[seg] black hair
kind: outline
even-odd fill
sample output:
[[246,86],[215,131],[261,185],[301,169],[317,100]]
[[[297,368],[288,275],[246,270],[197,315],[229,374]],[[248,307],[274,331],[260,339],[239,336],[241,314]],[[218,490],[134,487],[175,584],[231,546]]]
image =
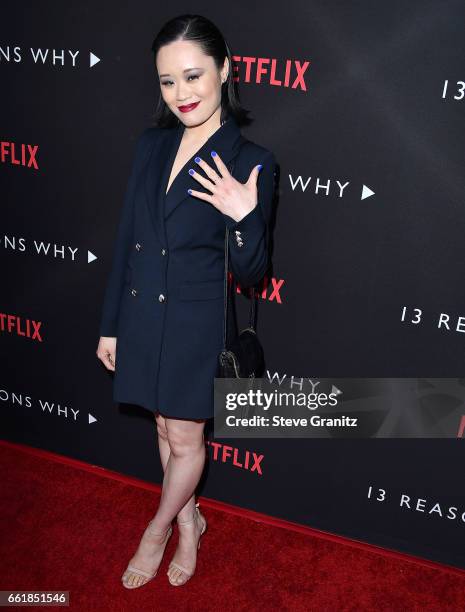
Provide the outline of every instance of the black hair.
[[[219,71],[223,67],[225,57],[228,57],[229,69],[227,78],[221,87],[221,123],[229,117],[233,117],[239,126],[248,125],[252,120],[248,117],[249,111],[243,108],[240,102],[236,83],[233,78],[232,61],[231,53],[225,39],[218,28],[208,19],[202,16],[194,14],[183,14],[172,19],[165,23],[154,39],[151,49],[153,53],[155,63],[159,49],[165,45],[178,40],[183,40],[195,42],[200,46],[205,54],[213,58]],[[160,92],[158,104],[152,117],[157,127],[174,127],[179,124],[179,120],[167,106]]]

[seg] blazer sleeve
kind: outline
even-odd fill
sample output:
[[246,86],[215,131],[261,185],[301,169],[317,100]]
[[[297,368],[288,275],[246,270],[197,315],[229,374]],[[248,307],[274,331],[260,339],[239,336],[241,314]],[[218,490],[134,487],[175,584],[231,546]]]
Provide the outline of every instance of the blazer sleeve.
[[134,155],[118,224],[113,250],[112,263],[106,286],[102,308],[99,329],[100,336],[111,337],[116,337],[120,299],[122,294],[124,282],[124,276],[129,257],[133,235],[134,211],[134,194],[138,173],[142,165],[144,154],[148,148],[154,128],[148,128],[139,135],[136,143]]
[[254,209],[238,221],[227,215],[223,214],[226,225],[229,229],[229,236],[228,245],[230,268],[237,282],[243,287],[250,287],[256,285],[263,277],[268,268],[269,262],[270,224],[274,194],[276,161],[273,153],[268,150],[266,154],[259,162],[263,166],[259,173],[257,181],[258,201]]

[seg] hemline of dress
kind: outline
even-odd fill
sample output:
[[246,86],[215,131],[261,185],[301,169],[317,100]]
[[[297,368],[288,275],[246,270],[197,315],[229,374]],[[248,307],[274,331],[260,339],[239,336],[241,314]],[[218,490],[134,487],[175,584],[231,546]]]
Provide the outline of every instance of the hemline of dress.
[[143,408],[155,414],[158,412],[163,416],[170,418],[177,418],[187,420],[210,419],[214,418],[214,415],[202,416],[185,416],[178,414],[167,413],[149,406],[146,404],[142,403],[138,400],[120,400],[113,399],[114,403],[120,404],[121,403],[138,406]]

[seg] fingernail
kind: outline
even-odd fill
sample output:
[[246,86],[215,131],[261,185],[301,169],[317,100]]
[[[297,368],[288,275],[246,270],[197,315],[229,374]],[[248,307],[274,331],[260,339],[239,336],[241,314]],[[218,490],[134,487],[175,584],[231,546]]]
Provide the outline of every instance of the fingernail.
[[187,190],[190,195],[192,194],[192,191],[193,190],[189,189]]
[[258,167],[259,172],[261,170],[263,166],[260,164],[259,163]]
[[197,163],[198,163],[202,160],[201,159],[200,157],[196,157],[194,161]]
[[211,156],[213,157],[217,155],[216,151],[211,150],[213,151],[211,151]]
[[193,175],[195,171],[191,168],[190,170],[189,168],[189,174],[192,175]]

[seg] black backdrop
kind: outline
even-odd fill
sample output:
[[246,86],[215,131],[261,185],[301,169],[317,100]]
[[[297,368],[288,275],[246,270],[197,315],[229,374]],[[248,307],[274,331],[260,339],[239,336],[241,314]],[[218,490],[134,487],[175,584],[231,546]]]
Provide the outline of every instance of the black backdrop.
[[[464,36],[465,5],[460,1],[327,2],[322,0],[260,3],[171,2],[169,8],[154,2],[86,2],[25,2],[3,6],[0,28],[2,249],[1,346],[2,362],[0,392],[4,437],[67,455],[155,482],[162,482],[153,415],[140,408],[111,403],[111,377],[96,358],[98,322],[117,223],[137,134],[149,125],[159,91],[149,46],[165,20],[188,11],[209,16],[224,33],[233,52],[242,101],[257,120],[243,134],[275,152],[280,168],[280,189],[274,236],[273,277],[281,298],[259,300],[259,331],[265,346],[269,374],[284,377],[283,387],[304,377],[463,376],[465,316],[463,272],[464,255]],[[465,568],[463,469],[463,440],[344,440],[318,439],[229,440],[230,452],[207,431],[208,463],[200,494],[339,534]],[[260,473],[241,467],[246,450],[263,456]],[[369,486],[387,491],[384,502],[368,499]],[[21,160],[21,144],[26,145],[25,165],[12,163],[10,142],[15,144],[16,159]],[[411,497],[411,510],[399,505],[401,494]],[[437,325],[441,314],[449,316],[449,328]],[[449,506],[458,507],[457,518],[447,518]],[[37,147],[35,169],[28,146]],[[100,59],[91,67],[91,52]]]

